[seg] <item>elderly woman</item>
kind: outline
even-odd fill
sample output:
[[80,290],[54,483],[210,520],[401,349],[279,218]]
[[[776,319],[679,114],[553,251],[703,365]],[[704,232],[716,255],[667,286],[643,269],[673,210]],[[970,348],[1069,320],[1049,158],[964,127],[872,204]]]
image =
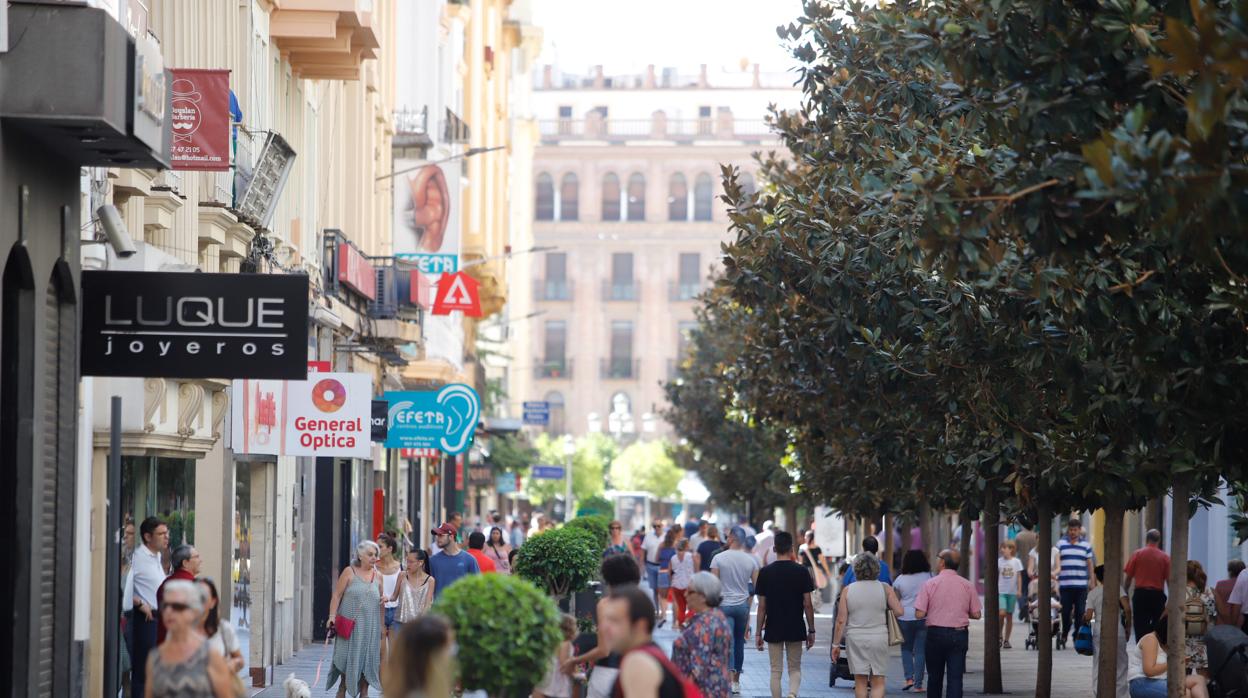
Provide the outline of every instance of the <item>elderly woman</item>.
[[898,617],[903,616],[903,608],[891,586],[879,581],[880,563],[873,555],[859,555],[854,559],[853,568],[855,581],[845,588],[839,600],[831,654],[834,664],[839,657],[841,641],[845,639],[849,668],[855,678],[855,698],[882,698],[885,694],[885,673],[889,660],[888,630],[886,613],[889,609]]
[[731,624],[718,608],[722,600],[722,585],[718,577],[708,571],[693,575],[685,592],[688,608],[693,614],[673,644],[671,656],[674,664],[699,687],[706,698],[728,698],[731,694],[731,674],[733,641]]
[[232,698],[234,694],[233,677],[224,657],[210,650],[210,643],[199,633],[199,620],[204,608],[204,598],[200,589],[191,581],[176,579],[165,583],[160,610],[166,629],[166,640],[147,657],[147,680],[143,698]]
[[[340,678],[337,695],[341,698],[348,692],[353,696],[367,696],[368,686],[380,687],[380,653],[383,613],[382,574],[374,568],[380,555],[379,545],[371,541],[362,541],[356,548],[356,561],[341,572],[329,605],[329,627],[335,637],[332,665],[327,678],[326,691]],[[351,622],[349,630],[346,623],[342,620]]]

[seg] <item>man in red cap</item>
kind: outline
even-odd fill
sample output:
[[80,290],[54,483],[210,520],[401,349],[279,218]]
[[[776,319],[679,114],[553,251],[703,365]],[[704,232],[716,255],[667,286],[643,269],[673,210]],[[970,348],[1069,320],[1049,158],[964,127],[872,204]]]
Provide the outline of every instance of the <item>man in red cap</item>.
[[450,586],[464,576],[480,573],[480,569],[474,557],[461,549],[456,539],[457,528],[449,523],[444,523],[431,531],[440,550],[429,559],[430,571],[435,580],[435,598],[439,596]]

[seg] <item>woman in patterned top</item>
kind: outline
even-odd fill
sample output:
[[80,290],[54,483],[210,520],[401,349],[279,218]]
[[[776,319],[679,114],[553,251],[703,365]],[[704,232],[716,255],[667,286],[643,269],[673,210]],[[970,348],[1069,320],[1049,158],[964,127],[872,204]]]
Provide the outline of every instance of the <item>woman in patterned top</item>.
[[614,554],[626,554],[630,552],[628,543],[623,534],[622,529],[622,523],[619,521],[612,521],[609,525],[609,538],[608,545],[604,553],[604,558]]
[[699,687],[705,698],[728,698],[731,694],[731,674],[733,641],[731,626],[726,617],[718,608],[722,599],[722,586],[719,578],[709,572],[699,572],[693,576],[686,591],[686,597],[690,611],[694,614],[687,622],[683,631],[674,641],[672,651],[672,662]]
[[[1217,614],[1216,601],[1211,589],[1207,585],[1207,576],[1200,562],[1195,560],[1188,560],[1186,572],[1186,595],[1184,621],[1190,626],[1185,641],[1186,667],[1207,678],[1209,673],[1206,644],[1203,633],[1196,634],[1196,626],[1201,627],[1207,632],[1214,624]],[[1195,608],[1198,604],[1204,607],[1203,625],[1197,615],[1186,610],[1189,606]]]
[[[382,574],[374,568],[381,551],[376,543],[366,540],[357,545],[355,563],[342,570],[330,602],[329,611],[329,628],[335,636],[332,664],[328,673],[326,685],[327,692],[339,681],[337,696],[341,698],[348,693],[352,696],[367,696],[369,686],[380,688],[380,653],[383,616]],[[353,622],[349,637],[344,637],[335,626],[335,619],[340,616]]]
[[147,681],[144,698],[232,698],[234,694],[233,677],[225,659],[220,655],[210,650],[208,641],[198,632],[198,619],[203,610],[203,595],[194,583],[186,580],[171,580],[165,584],[160,610],[167,632],[165,641],[147,656]]

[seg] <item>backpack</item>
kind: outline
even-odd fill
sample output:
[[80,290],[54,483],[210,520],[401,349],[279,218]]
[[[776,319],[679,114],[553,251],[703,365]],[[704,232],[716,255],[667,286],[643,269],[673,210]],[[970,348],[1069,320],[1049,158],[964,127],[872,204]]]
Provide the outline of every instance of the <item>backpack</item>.
[[1090,656],[1094,654],[1094,647],[1091,627],[1086,624],[1080,626],[1075,630],[1074,641],[1074,648],[1078,654],[1083,655]]
[[[647,645],[633,650],[646,653],[658,661],[665,670],[677,679],[681,687],[684,698],[703,698],[703,694],[697,685],[674,665],[662,650],[655,645]],[[622,695],[618,682],[614,694],[618,696]]]
[[1209,618],[1203,597],[1189,594],[1186,599],[1183,606],[1183,620],[1187,637],[1199,638],[1204,636],[1208,631]]

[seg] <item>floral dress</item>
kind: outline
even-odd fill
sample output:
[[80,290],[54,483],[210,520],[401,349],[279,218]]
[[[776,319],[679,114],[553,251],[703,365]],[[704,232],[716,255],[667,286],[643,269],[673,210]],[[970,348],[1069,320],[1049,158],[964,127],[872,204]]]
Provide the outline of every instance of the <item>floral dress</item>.
[[[1186,667],[1193,670],[1208,669],[1207,649],[1205,641],[1203,637],[1185,637]],[[1211,589],[1207,588],[1200,592],[1192,586],[1186,586],[1187,600],[1199,597],[1205,606],[1208,618],[1208,627],[1213,628],[1217,612],[1215,599]]]
[[686,624],[685,628],[674,641],[671,655],[673,663],[699,687],[705,698],[729,698],[731,694],[731,680],[730,669],[732,662],[733,642],[731,626],[722,612],[716,608],[710,608],[693,616]]

